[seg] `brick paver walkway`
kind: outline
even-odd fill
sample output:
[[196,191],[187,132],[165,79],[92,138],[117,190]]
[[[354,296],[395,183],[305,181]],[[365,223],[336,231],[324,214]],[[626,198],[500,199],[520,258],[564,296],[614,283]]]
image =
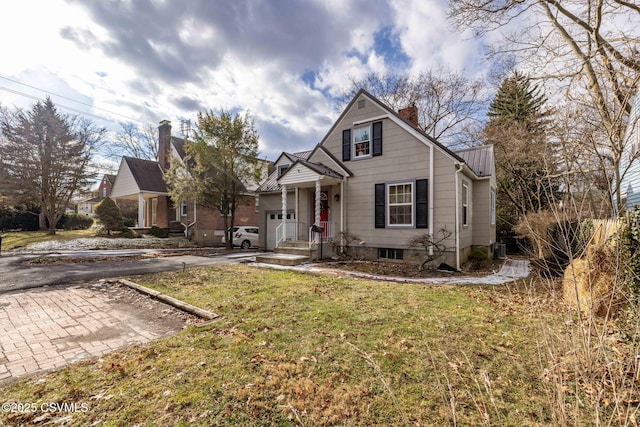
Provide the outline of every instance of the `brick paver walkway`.
[[185,319],[185,314],[127,289],[116,289],[108,286],[102,287],[75,286],[63,288],[42,289],[0,294],[0,384],[25,375],[60,367],[85,358],[96,357],[134,344],[147,342],[181,329]]

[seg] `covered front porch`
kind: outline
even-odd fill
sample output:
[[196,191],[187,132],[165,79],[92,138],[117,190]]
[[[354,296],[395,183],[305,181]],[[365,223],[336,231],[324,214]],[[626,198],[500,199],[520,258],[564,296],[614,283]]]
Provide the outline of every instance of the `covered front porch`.
[[[324,166],[308,162],[300,162],[295,164],[277,180],[281,188],[281,210],[273,224],[275,228],[272,242],[274,249],[282,248],[287,242],[301,242],[305,242],[309,249],[316,247],[322,242],[327,242],[341,234],[344,222],[344,198],[342,197],[344,188],[344,179],[340,174]],[[294,193],[293,206],[289,206],[288,195]]]
[[121,209],[124,203],[137,204],[137,218],[136,229],[147,229],[156,226],[162,228],[169,228],[169,222],[168,214],[169,208],[169,199],[166,193],[139,192],[139,193],[115,197],[115,201]]

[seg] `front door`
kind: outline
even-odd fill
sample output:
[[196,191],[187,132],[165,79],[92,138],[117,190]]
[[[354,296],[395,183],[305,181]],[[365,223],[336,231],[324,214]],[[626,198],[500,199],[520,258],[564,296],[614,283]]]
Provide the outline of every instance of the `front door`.
[[[320,196],[320,221],[326,223],[328,220],[329,205],[328,204],[328,191],[321,191]],[[316,207],[315,192],[312,192],[312,209],[313,215],[311,219],[311,223],[315,222],[316,215],[315,208]]]

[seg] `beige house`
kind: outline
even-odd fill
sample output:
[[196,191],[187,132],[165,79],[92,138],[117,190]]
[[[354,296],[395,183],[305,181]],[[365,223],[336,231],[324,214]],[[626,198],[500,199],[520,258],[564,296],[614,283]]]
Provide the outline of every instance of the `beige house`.
[[[434,242],[447,235],[443,243],[446,252],[434,262],[445,262],[458,269],[473,247],[481,247],[492,253],[495,242],[495,166],[492,146],[482,146],[455,152],[450,150],[418,128],[416,106],[411,106],[396,113],[364,90],[360,90],[319,144],[313,150],[296,153],[282,153],[275,163],[274,171],[258,189],[262,248],[276,251],[287,246],[308,246],[313,250],[322,241],[340,239],[346,232],[358,237],[347,250],[364,258],[417,261],[426,256],[425,249],[409,246],[409,240],[419,235],[431,235]],[[331,255],[334,245],[323,244],[323,256]]]

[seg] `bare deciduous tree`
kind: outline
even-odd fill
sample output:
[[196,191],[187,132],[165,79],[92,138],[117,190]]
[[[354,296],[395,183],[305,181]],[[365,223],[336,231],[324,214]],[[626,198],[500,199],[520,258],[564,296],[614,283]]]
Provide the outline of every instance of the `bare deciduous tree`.
[[602,166],[613,171],[612,187],[615,200],[620,203],[620,192],[618,187],[622,179],[619,167],[623,150],[623,137],[631,107],[630,102],[631,95],[635,93],[640,73],[640,54],[637,49],[640,29],[640,7],[634,2],[619,0],[606,1],[594,0],[450,0],[449,18],[459,30],[473,29],[478,34],[483,34],[496,30],[500,31],[501,41],[493,45],[492,56],[515,55],[531,70],[538,74],[531,76],[553,83],[558,89],[556,93],[574,105],[574,110],[584,114],[587,121],[596,119],[599,125],[605,132],[605,138],[593,141],[599,153],[608,156],[609,164]]
[[119,129],[115,134],[109,146],[108,157],[116,161],[120,160],[122,156],[127,156],[149,160],[156,160],[158,151],[158,135],[157,130],[150,124],[145,125],[141,128],[135,124],[130,122],[122,122]]
[[352,79],[352,86],[338,99],[341,107],[350,101],[359,89],[364,88],[395,111],[408,106],[413,103],[418,107],[420,127],[429,135],[450,146],[468,145],[469,140],[468,136],[485,107],[484,84],[481,79],[472,79],[444,67],[413,76],[403,73],[371,74],[360,80]]
[[409,244],[412,247],[419,247],[425,250],[425,256],[419,267],[419,272],[423,271],[424,267],[428,264],[442,257],[448,248],[446,243],[453,233],[450,231],[443,228],[439,230],[439,237],[428,233],[424,233],[416,236],[410,239]]

